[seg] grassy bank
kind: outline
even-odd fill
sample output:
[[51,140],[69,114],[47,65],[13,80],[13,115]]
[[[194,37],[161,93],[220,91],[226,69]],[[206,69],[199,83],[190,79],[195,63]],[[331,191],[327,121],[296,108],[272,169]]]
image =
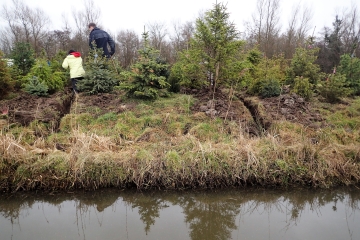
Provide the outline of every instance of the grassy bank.
[[[71,112],[63,117],[57,131],[53,131],[46,124],[35,121],[26,127],[17,126],[10,128],[3,128],[0,134],[0,191],[39,190],[95,189],[103,187],[110,187],[148,189],[153,188],[166,189],[211,188],[257,185],[286,187],[296,185],[326,188],[341,185],[360,185],[360,99],[349,100],[348,104],[329,105],[317,103],[322,116],[327,119],[328,126],[321,128],[312,128],[287,121],[274,121],[269,129],[256,136],[249,134],[249,128],[254,122],[225,121],[219,118],[211,118],[202,112],[194,112],[189,109],[196,100],[192,96],[178,94],[172,97],[151,102],[126,102],[118,108],[124,108],[121,112],[109,112],[102,114],[100,109],[82,104],[76,100],[73,104]],[[132,109],[126,109],[131,105]]]

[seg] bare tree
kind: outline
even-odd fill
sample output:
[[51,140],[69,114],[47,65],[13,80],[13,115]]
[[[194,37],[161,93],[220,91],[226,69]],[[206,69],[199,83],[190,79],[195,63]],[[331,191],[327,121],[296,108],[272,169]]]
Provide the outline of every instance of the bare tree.
[[8,24],[8,33],[12,33],[12,43],[19,42],[23,41],[31,44],[35,50],[37,54],[40,52],[40,48],[38,44],[41,39],[45,37],[46,32],[46,28],[50,23],[49,17],[40,9],[31,9],[20,0],[12,0],[13,8],[8,8],[7,6],[3,6],[2,14],[2,18],[5,19]]
[[341,34],[340,34],[343,45],[343,53],[347,53],[351,55],[356,55],[356,53],[360,54],[359,50],[360,36],[360,19],[359,12],[357,6],[353,4],[349,11],[344,10],[342,21],[342,25]]
[[170,38],[172,42],[174,48],[176,52],[181,51],[185,49],[188,49],[189,47],[190,40],[193,35],[195,29],[194,27],[194,23],[192,22],[185,22],[185,23],[181,25],[180,23],[174,21],[173,25],[174,33]]
[[133,64],[138,55],[138,51],[140,43],[140,40],[138,35],[132,30],[123,30],[118,33],[116,38],[117,46],[117,50],[120,62],[122,67],[127,68]]
[[84,5],[84,10],[80,11],[73,10],[73,17],[75,22],[76,28],[78,32],[82,33],[86,32],[88,28],[88,24],[92,22],[98,24],[96,25],[100,26],[101,11],[100,8],[95,6],[94,1],[95,0],[85,0],[83,1]]
[[182,24],[179,22],[173,22],[173,29],[172,33],[169,37],[170,41],[168,41],[164,44],[163,51],[163,56],[166,56],[167,62],[171,64],[175,63],[177,59],[177,53],[181,51],[186,50],[188,49],[190,44],[190,40],[193,36],[195,30],[194,23],[189,21]]
[[6,55],[10,54],[12,47],[13,41],[11,37],[11,31],[10,33],[9,29],[1,29],[0,32],[0,48]]
[[100,20],[101,16],[101,13],[100,8],[95,6],[94,1],[95,0],[84,0],[84,10],[77,11],[73,10],[73,18],[75,22],[76,29],[74,32],[74,48],[75,48],[83,53],[87,53],[89,49],[88,44],[88,24],[92,22],[97,24],[97,26],[101,26]]
[[25,33],[25,38],[27,43],[30,43],[30,23],[29,18],[31,15],[32,14],[30,8],[27,6],[22,2],[17,0],[13,0],[15,17],[15,21],[19,22],[18,23],[18,26],[21,26],[23,31],[21,32]]
[[149,31],[150,42],[151,46],[160,51],[160,53],[161,53],[164,42],[165,44],[166,39],[165,39],[168,34],[168,31],[165,23],[154,22],[152,23],[147,24]]
[[34,48],[36,53],[39,53],[40,51],[38,44],[46,35],[46,27],[50,24],[50,20],[48,16],[46,16],[42,9],[36,9],[28,13],[30,14],[28,18],[28,19],[30,27],[30,30],[32,37]]
[[304,44],[309,30],[310,30],[310,22],[312,18],[313,14],[310,8],[307,7],[298,2],[293,8],[292,14],[288,24],[288,26],[284,34],[285,42],[284,50],[285,54],[285,58],[291,58],[295,51],[296,47]]
[[265,56],[271,57],[275,53],[276,43],[280,30],[280,17],[279,19],[280,11],[280,0],[257,0],[256,13],[253,14],[252,19],[252,23],[246,22],[248,34],[248,40],[250,44],[254,45],[258,45],[260,49],[267,55]]
[[56,38],[56,34],[53,32],[49,32],[45,35],[47,36],[42,40],[41,44],[47,55],[47,56],[49,59],[53,57],[58,51],[58,43]]
[[297,39],[301,41],[305,41],[308,34],[308,33],[312,26],[311,27],[311,22],[313,17],[313,13],[311,9],[307,6],[304,6],[303,4],[302,11],[300,22],[297,29]]
[[5,19],[8,25],[9,29],[12,34],[13,38],[13,42],[18,42],[25,41],[29,43],[30,43],[30,34],[29,25],[27,19],[29,8],[22,2],[18,0],[12,0],[12,2],[13,6],[9,8],[5,5],[3,5],[2,14],[1,14],[3,19]]
[[63,29],[65,30],[59,30],[49,31],[46,35],[46,36],[41,43],[46,52],[48,58],[50,59],[56,55],[60,50],[64,51],[68,51],[69,49],[73,48],[71,45],[72,43],[70,30]]

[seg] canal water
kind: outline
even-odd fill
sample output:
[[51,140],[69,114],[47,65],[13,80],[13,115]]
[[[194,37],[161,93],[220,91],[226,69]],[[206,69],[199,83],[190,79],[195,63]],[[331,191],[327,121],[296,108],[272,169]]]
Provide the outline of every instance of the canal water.
[[46,194],[32,193],[0,194],[0,240],[39,240],[62,239],[103,240],[122,239],[127,240],[158,239],[189,239],[194,240],[243,239],[314,239],[318,240],[341,239],[360,239],[360,190],[353,188],[341,188],[329,190],[309,190],[303,189],[279,190],[257,189],[209,191],[163,192],[165,191],[149,192],[125,191],[111,189],[92,192],[50,193]]

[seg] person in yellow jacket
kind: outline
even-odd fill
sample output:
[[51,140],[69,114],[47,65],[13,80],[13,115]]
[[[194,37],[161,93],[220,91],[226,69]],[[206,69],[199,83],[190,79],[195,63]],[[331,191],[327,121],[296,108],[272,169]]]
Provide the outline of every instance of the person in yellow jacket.
[[80,52],[77,52],[73,50],[69,50],[68,55],[64,60],[62,64],[62,67],[66,69],[69,68],[70,68],[70,76],[72,84],[73,91],[76,93],[78,92],[76,85],[78,80],[84,79],[85,71],[82,64],[82,58]]

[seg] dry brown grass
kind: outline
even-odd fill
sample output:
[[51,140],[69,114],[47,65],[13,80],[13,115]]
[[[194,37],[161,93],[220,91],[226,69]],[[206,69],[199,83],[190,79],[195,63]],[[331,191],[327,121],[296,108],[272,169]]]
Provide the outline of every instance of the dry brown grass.
[[[51,190],[65,190],[78,188],[93,189],[112,186],[122,188],[135,187],[139,189],[158,188],[164,189],[217,188],[256,185],[271,187],[306,186],[326,188],[339,185],[358,185],[360,180],[360,141],[357,140],[358,132],[340,132],[333,128],[323,129],[310,129],[297,124],[286,122],[276,122],[260,137],[250,137],[242,124],[234,122],[229,122],[225,124],[221,121],[206,119],[198,114],[182,116],[173,112],[156,110],[149,117],[143,113],[149,111],[148,106],[143,106],[141,111],[134,114],[125,113],[116,120],[111,117],[110,121],[116,121],[119,130],[128,132],[129,139],[120,137],[120,131],[115,128],[103,134],[91,126],[103,126],[106,130],[106,122],[100,125],[96,119],[89,122],[86,131],[74,115],[69,116],[71,123],[66,125],[66,133],[53,134],[52,138],[36,137],[34,132],[26,128],[21,129],[20,133],[0,132],[0,190],[5,191],[30,190],[38,189]],[[344,144],[339,139],[346,134],[351,141]],[[171,109],[168,105],[165,109]],[[60,141],[62,147],[58,146]]]
[[[129,186],[135,186],[140,189],[149,188],[208,188],[249,185],[277,186],[306,185],[318,187],[329,187],[340,184],[350,185],[359,183],[359,144],[355,143],[347,146],[329,143],[323,143],[311,144],[308,139],[301,134],[293,134],[290,138],[288,132],[280,132],[276,135],[270,134],[261,138],[247,138],[242,134],[228,142],[201,141],[196,136],[189,134],[179,137],[171,137],[169,141],[160,141],[159,137],[163,132],[148,130],[135,142],[120,147],[109,137],[102,136],[92,133],[85,133],[77,130],[68,136],[69,146],[65,152],[47,148],[44,139],[38,138],[32,146],[23,144],[21,135],[17,138],[9,134],[0,136],[2,160],[2,173],[9,173],[14,179],[2,180],[1,187],[13,190],[24,189],[28,190],[39,188],[47,189],[70,188],[96,188],[110,186],[124,187]],[[145,139],[146,134],[150,135]]]

